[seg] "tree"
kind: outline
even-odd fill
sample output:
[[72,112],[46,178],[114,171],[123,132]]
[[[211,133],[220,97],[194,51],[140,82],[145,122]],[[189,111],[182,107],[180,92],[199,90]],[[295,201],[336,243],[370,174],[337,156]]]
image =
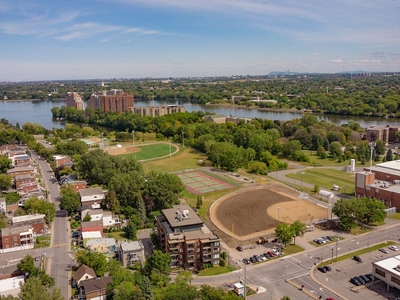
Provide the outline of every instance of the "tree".
[[375,198],[369,199],[365,197],[360,197],[362,198],[353,199],[355,208],[357,208],[355,213],[358,221],[364,224],[370,225],[375,222],[382,222],[386,218],[385,205],[380,201]]
[[71,185],[67,184],[68,185],[63,185],[61,188],[60,195],[61,193],[60,209],[65,210],[67,211],[70,216],[78,211],[81,204],[79,196]]
[[12,177],[10,175],[4,174],[0,174],[0,191],[3,190],[7,190],[11,188],[12,184]]
[[387,152],[386,157],[386,161],[393,161],[393,153],[391,149],[390,148]]
[[55,206],[54,204],[46,201],[42,199],[38,199],[37,197],[31,197],[25,201],[24,209],[25,209],[27,213],[32,214],[38,213],[43,214],[44,214],[46,219],[46,223],[51,223],[54,219],[56,213]]
[[21,300],[52,300],[51,294],[47,291],[46,287],[42,285],[42,283],[38,277],[33,276],[28,278],[24,284],[21,284],[21,289],[19,294],[18,295]]
[[385,142],[384,142],[381,140],[377,140],[375,143],[375,145],[374,150],[376,155],[379,156],[384,155],[386,151],[386,147]]
[[36,268],[34,264],[34,258],[30,255],[26,255],[25,257],[21,259],[17,266],[18,269],[25,274],[28,273],[31,275],[35,275],[37,272]]
[[120,213],[120,203],[114,190],[110,190],[108,194],[105,199],[105,206],[111,211],[117,214]]
[[0,159],[0,173],[5,173],[10,169],[12,165],[11,160],[6,156],[2,156],[1,154]]
[[105,256],[99,252],[82,250],[78,250],[75,255],[78,263],[87,265],[89,267],[93,268],[97,276],[103,276],[107,266],[107,261]]
[[291,243],[293,239],[294,234],[293,229],[289,224],[285,223],[282,223],[278,224],[275,230],[275,234],[278,239],[282,241],[281,242],[285,244],[285,246],[289,243]]
[[148,276],[143,276],[142,280],[141,285],[140,285],[143,296],[145,299],[146,300],[153,300],[154,298],[152,289],[151,282]]
[[340,157],[343,153],[342,147],[341,143],[337,141],[332,141],[330,145],[330,153],[332,156],[332,157],[336,158]]
[[297,236],[301,236],[302,237],[306,231],[306,229],[307,229],[305,224],[300,222],[301,221],[297,220],[295,222],[290,225],[292,232],[293,230],[294,236],[294,245],[295,243],[295,239]]
[[203,199],[204,197],[199,195],[197,196],[196,207],[198,209],[200,209],[203,203]]
[[165,286],[170,280],[169,276],[170,272],[170,261],[171,259],[169,253],[163,253],[159,250],[155,250],[151,256],[146,260],[144,270],[145,275],[149,277],[154,285],[160,286]]
[[135,223],[132,218],[130,218],[127,225],[124,229],[126,238],[127,238],[131,240],[136,240],[137,238],[137,228]]
[[346,230],[350,230],[350,229],[355,227],[356,225],[355,211],[354,206],[351,200],[345,199],[339,199],[339,200],[335,202],[333,206],[332,211],[339,219],[339,224],[342,229]]
[[290,297],[288,296],[284,296],[280,299],[283,300],[290,300]]

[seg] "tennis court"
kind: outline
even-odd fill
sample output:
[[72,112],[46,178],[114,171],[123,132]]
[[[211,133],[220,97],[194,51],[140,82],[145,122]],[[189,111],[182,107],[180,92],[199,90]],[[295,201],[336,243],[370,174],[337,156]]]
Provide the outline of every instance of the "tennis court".
[[234,186],[224,182],[218,179],[203,173],[204,172],[184,172],[186,173],[177,174],[182,181],[185,185],[187,191],[197,195],[200,194],[207,193],[219,190],[228,189],[234,188]]

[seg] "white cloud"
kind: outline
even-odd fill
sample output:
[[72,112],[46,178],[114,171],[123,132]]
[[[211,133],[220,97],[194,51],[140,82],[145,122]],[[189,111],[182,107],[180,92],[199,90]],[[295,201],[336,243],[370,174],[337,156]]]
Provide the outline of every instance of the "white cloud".
[[331,60],[332,63],[343,63],[343,60],[339,59],[335,60]]

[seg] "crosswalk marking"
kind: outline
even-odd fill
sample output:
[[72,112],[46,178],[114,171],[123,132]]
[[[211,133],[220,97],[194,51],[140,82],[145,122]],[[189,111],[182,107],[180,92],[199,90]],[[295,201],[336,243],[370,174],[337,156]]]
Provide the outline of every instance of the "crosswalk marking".
[[60,244],[56,244],[51,247],[53,248],[62,246],[66,246],[70,243],[62,243]]

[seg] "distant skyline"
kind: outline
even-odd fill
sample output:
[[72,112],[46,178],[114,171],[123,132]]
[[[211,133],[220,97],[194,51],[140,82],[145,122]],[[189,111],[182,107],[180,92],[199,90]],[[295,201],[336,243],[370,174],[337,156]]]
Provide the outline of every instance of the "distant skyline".
[[400,72],[400,2],[395,0],[346,0],[320,1],[274,0],[94,0],[24,0],[0,0],[0,81],[60,80],[106,78],[171,77],[192,77],[246,75],[265,75],[273,71],[328,73],[359,70],[371,72]]

